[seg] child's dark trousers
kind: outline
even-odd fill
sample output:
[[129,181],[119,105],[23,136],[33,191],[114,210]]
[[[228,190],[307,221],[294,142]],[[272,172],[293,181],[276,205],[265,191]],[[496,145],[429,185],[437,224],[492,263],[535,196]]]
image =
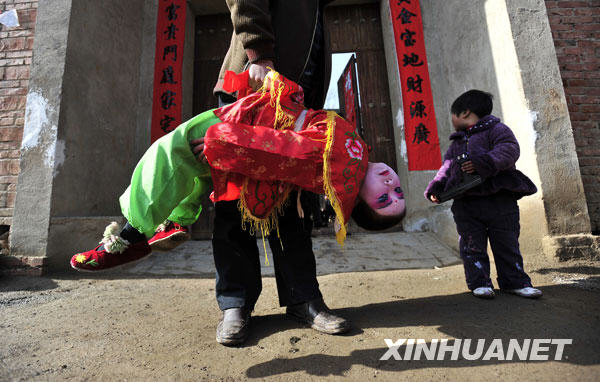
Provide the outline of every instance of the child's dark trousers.
[[519,216],[519,210],[516,199],[508,194],[501,193],[487,196],[467,196],[453,201],[452,210],[460,239],[459,243],[461,256],[463,261],[468,289],[473,290],[479,287],[492,287],[489,259],[487,253],[487,246],[488,238],[494,256],[498,277],[497,281],[501,289],[517,289],[531,286],[530,278],[523,269],[523,259],[519,249],[519,235],[520,231]]

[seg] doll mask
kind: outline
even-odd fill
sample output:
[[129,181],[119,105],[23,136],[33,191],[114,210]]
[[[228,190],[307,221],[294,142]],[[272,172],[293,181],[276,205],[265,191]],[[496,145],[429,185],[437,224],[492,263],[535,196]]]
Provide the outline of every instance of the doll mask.
[[405,210],[405,202],[403,192],[400,185],[400,181],[398,176],[392,168],[382,162],[376,163],[369,162],[367,172],[365,176],[363,184],[360,190],[359,195],[369,206],[379,214],[383,216],[395,216],[403,214]]

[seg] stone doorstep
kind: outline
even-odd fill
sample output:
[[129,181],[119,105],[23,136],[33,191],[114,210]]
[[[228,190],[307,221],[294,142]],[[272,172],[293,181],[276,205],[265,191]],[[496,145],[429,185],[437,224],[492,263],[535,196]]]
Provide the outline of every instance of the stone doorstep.
[[46,259],[45,257],[21,257],[6,255],[0,255],[0,275],[16,275],[37,276],[41,276],[43,272]]
[[553,236],[548,236],[543,239],[542,245],[545,254],[558,259],[560,261],[564,261],[576,259],[593,260],[600,260],[600,236],[588,234],[577,234],[573,235]]

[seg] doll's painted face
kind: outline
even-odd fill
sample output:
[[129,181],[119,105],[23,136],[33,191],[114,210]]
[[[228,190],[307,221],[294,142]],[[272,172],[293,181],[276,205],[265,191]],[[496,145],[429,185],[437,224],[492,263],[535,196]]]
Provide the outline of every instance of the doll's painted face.
[[402,215],[405,210],[405,202],[398,175],[387,165],[383,163],[373,163],[369,162],[367,172],[362,186],[359,195],[368,205],[380,215],[385,216],[393,216]]

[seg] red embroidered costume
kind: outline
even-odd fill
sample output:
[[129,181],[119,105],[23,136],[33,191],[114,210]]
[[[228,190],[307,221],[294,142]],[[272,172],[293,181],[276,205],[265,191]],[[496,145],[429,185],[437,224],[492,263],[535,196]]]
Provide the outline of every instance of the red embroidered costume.
[[338,242],[342,245],[346,234],[345,226],[349,219],[363,179],[367,169],[368,157],[365,143],[357,134],[350,124],[333,112],[307,110],[302,127],[294,129],[294,124],[304,109],[302,105],[294,100],[301,96],[301,89],[295,84],[280,76],[275,72],[270,72],[265,82],[272,84],[270,92],[255,93],[232,104],[213,111],[222,122],[211,126],[205,134],[205,153],[211,168],[214,191],[211,197],[214,202],[239,199],[243,218],[254,226],[267,231],[275,227],[277,213],[294,186],[313,192],[327,195],[336,213],[341,228],[337,233]]

